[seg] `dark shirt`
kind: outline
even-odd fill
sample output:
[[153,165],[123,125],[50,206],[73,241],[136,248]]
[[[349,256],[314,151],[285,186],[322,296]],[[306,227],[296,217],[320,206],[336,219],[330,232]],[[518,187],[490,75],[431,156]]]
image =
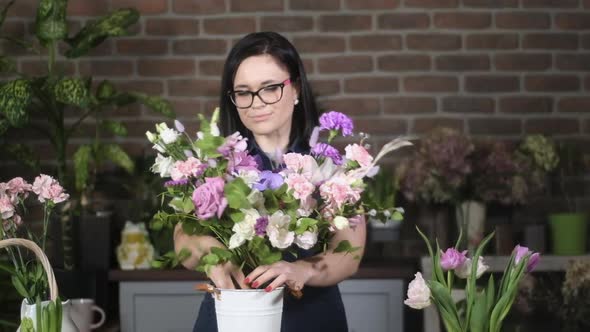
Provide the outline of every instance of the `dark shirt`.
[[[338,285],[324,287],[316,287],[306,286],[302,289],[303,295],[302,299],[297,299],[285,291],[282,320],[281,332],[344,332],[348,331],[344,307]],[[215,310],[215,303],[211,295],[207,293],[201,305],[198,316],[193,332],[217,332],[217,324]],[[248,149],[249,153],[257,158],[262,170],[273,170],[275,165],[256,143],[254,139],[250,139]],[[308,154],[310,149],[297,138],[294,143],[288,147],[287,152]],[[311,250],[305,250],[298,248],[298,259],[310,257],[317,254]],[[297,259],[291,255],[284,254],[282,258],[286,261],[292,262]]]

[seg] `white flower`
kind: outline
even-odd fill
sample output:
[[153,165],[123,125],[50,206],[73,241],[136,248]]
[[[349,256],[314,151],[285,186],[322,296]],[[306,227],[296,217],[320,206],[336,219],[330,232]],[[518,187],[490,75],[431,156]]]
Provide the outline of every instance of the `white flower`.
[[403,303],[414,309],[423,309],[431,305],[431,292],[429,288],[423,278],[420,272],[417,272],[414,279],[410,283],[408,287],[407,296],[408,298]]
[[266,209],[264,205],[265,201],[263,194],[259,191],[255,189],[253,189],[247,197],[248,202],[257,210],[261,213],[266,214]]
[[[472,260],[471,258],[467,258],[463,264],[454,270],[457,277],[464,279],[468,278],[470,276],[472,265]],[[476,274],[476,278],[479,278],[484,272],[488,270],[489,266],[485,264],[484,260],[482,256],[479,256],[477,270]]]
[[255,170],[247,170],[241,169],[237,174],[233,174],[240,178],[250,187],[251,187],[256,183],[259,181],[259,172]]
[[171,157],[164,157],[164,156],[158,153],[154,164],[151,168],[152,173],[159,173],[161,177],[169,177],[170,175],[170,171],[174,163]]
[[231,230],[235,232],[231,237],[229,245],[229,249],[234,249],[238,247],[248,240],[252,240],[255,235],[255,230],[256,220],[260,218],[260,214],[256,210],[252,209],[243,209],[241,210],[244,214],[244,218],[242,221],[235,223]]
[[196,134],[197,138],[199,139],[203,139],[204,137],[204,133],[202,131],[198,131]]
[[291,220],[290,216],[285,214],[279,210],[269,217],[269,222],[266,230],[270,241],[273,246],[280,249],[284,249],[290,246],[293,242],[295,238],[295,234],[293,231],[289,231],[289,224]]
[[211,123],[210,127],[211,135],[214,136],[220,136],[220,131],[216,123]]
[[155,143],[155,142],[157,138],[157,136],[149,131],[146,131],[146,135],[148,139],[151,143]]
[[334,226],[339,230],[345,229],[350,227],[350,224],[348,219],[342,216],[338,216],[334,218],[333,223],[334,221]]
[[152,148],[157,151],[161,153],[165,153],[166,151],[163,147],[158,144],[154,144]]
[[371,209],[368,213],[370,216],[375,217],[377,215],[377,211],[375,209]]
[[170,144],[176,141],[180,135],[180,133],[175,130],[176,129],[167,128],[161,132],[160,136],[162,140],[165,144]]
[[302,234],[297,236],[295,240],[295,243],[301,248],[307,250],[311,249],[317,242],[317,233],[308,231],[306,231]]

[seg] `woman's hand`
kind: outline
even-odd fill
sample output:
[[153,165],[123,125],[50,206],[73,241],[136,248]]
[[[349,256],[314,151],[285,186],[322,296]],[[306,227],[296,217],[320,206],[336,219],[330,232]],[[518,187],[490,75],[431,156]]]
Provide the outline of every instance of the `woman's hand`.
[[245,280],[245,284],[250,284],[252,288],[256,288],[273,279],[272,283],[267,288],[266,286],[265,291],[269,292],[282,285],[285,284],[293,290],[297,291],[302,289],[303,287],[311,277],[313,272],[310,266],[307,262],[301,260],[293,263],[282,261],[277,262],[271,265],[260,266],[250,273]]
[[225,264],[213,266],[210,271],[208,276],[213,282],[217,288],[228,289],[235,289],[234,282],[232,281],[232,277],[242,289],[246,289],[251,288],[244,282],[245,278],[241,269],[230,262],[226,262]]

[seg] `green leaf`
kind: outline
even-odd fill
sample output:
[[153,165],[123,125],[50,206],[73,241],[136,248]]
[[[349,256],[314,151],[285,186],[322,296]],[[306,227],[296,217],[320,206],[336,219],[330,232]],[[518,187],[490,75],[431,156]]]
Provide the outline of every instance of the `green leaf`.
[[78,149],[74,154],[73,158],[75,175],[75,183],[77,191],[81,191],[85,190],[88,185],[89,173],[89,167],[90,163],[93,158],[93,149],[91,145],[81,145]]
[[[2,154],[7,155],[12,159],[20,162],[35,171],[39,171],[40,167],[40,162],[38,154],[34,151],[30,146],[19,143],[13,143],[0,146],[0,150]],[[0,136],[2,133],[0,129]]]
[[316,225],[319,222],[315,219],[311,218],[300,218],[297,222],[298,225],[295,231],[296,234],[299,235],[303,234],[306,231],[312,226]]
[[94,98],[87,86],[87,82],[82,79],[76,78],[65,78],[58,81],[54,88],[54,95],[57,101],[68,105],[72,105],[84,109],[90,107],[94,102]]
[[392,219],[395,221],[402,221],[404,218],[403,214],[399,211],[395,210],[392,215]]
[[20,275],[12,275],[11,277],[12,283],[15,288],[20,295],[25,298],[29,298],[30,297],[28,292],[25,287],[20,277]]
[[111,161],[115,164],[122,168],[130,174],[134,172],[135,165],[133,161],[125,151],[117,144],[102,144],[100,147],[100,152],[101,156]]
[[140,14],[136,9],[128,8],[130,9],[119,9],[88,23],[72,38],[67,40],[68,44],[72,47],[66,53],[67,58],[76,58],[88,53],[89,50],[99,45],[105,40],[110,37],[126,36],[130,33],[126,30],[138,21]]
[[340,241],[337,246],[334,250],[333,252],[335,253],[339,253],[343,252],[347,254],[350,253],[352,253],[360,249],[360,247],[352,247],[351,243],[347,240],[342,240],[344,241]]
[[211,247],[211,252],[219,257],[220,262],[226,262],[232,259],[232,253],[230,250],[217,247]]
[[8,82],[0,87],[0,112],[2,112],[12,127],[21,127],[29,121],[27,108],[31,101],[32,97],[32,86],[30,81],[23,79],[19,79]]
[[5,119],[0,119],[0,136],[7,132],[10,127],[10,126],[9,122]]
[[116,90],[114,86],[111,82],[107,80],[103,80],[98,86],[97,88],[96,95],[97,99],[102,100],[108,100],[112,98],[116,95]]
[[24,317],[21,322],[20,329],[21,332],[35,332],[34,324],[32,318],[26,317]]
[[493,274],[491,274],[489,279],[488,281],[488,285],[486,293],[486,303],[487,311],[488,313],[492,311],[494,303],[495,297],[495,283]]
[[437,299],[442,307],[449,313],[452,320],[456,321],[459,326],[461,325],[459,319],[457,311],[456,306],[450,294],[450,292],[442,283],[432,280],[428,281],[429,287],[432,293],[432,296]]
[[168,101],[160,97],[156,96],[149,96],[143,93],[137,92],[130,92],[129,94],[137,99],[141,103],[153,111],[161,114],[169,118],[175,118],[175,114],[173,110],[172,104]]
[[241,178],[236,178],[233,182],[227,183],[224,187],[224,192],[226,197],[228,201],[228,205],[233,209],[238,209],[251,207],[247,198],[250,193],[250,189]]
[[36,20],[35,25],[37,38],[41,41],[42,44],[46,45],[50,42],[65,39],[67,36],[67,22],[66,18],[67,4],[67,0],[40,0],[37,10]]
[[111,120],[104,120],[101,122],[101,126],[115,135],[118,136],[122,137],[127,136],[127,130],[126,126],[121,123],[122,122]]
[[476,295],[475,303],[473,307],[473,311],[469,323],[470,328],[470,332],[482,332],[486,331],[487,315],[487,308],[486,297],[484,293],[480,293]]
[[235,223],[236,223],[240,222],[244,220],[244,213],[240,211],[236,212],[232,212],[228,215],[230,215],[230,219]]
[[5,56],[0,56],[0,73],[5,73],[14,72],[16,68],[16,63],[11,59]]
[[475,253],[472,258],[471,272],[467,281],[467,288],[466,292],[467,296],[467,321],[470,321],[471,316],[472,312],[472,308],[475,300],[476,288],[477,270],[479,258],[490,240],[492,239],[496,232],[492,232],[482,240]]

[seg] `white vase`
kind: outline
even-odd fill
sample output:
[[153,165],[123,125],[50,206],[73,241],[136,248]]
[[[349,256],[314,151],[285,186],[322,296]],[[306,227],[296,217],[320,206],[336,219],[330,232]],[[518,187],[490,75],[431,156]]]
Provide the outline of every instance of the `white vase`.
[[474,251],[483,239],[486,215],[486,205],[477,201],[464,201],[456,206],[456,217],[458,229],[463,229],[464,235],[463,233],[464,239],[467,239],[467,247],[470,252]]
[[[68,300],[62,303],[62,321],[61,332],[80,332],[71,318],[70,314],[71,308],[71,302]],[[26,317],[32,319],[35,330],[37,325],[36,314],[36,304],[29,305],[27,301],[28,300],[24,299],[21,305],[21,321]],[[50,301],[43,301],[40,306],[44,307],[48,305]],[[20,332],[20,326],[17,330],[17,332]]]
[[262,289],[220,289],[218,294],[214,294],[216,314],[218,327],[218,332],[231,332],[235,331],[246,332],[275,332],[280,331],[283,305],[283,296],[284,288],[280,287],[270,292],[266,292]]

